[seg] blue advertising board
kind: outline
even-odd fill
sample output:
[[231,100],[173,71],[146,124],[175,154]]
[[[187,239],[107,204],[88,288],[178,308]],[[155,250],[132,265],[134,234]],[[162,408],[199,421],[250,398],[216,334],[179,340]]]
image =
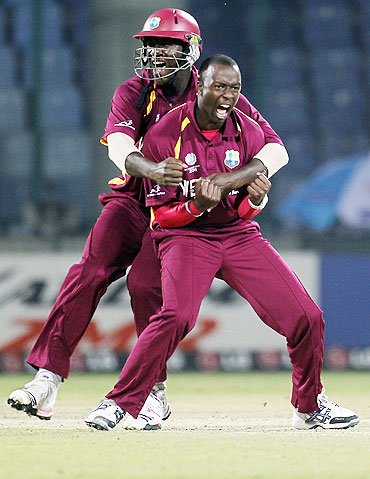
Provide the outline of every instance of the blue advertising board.
[[324,311],[324,318],[326,322],[325,341],[326,346],[339,345],[351,348],[370,347],[370,257],[366,255],[350,255],[346,256],[340,255],[324,255],[321,259],[321,306]]

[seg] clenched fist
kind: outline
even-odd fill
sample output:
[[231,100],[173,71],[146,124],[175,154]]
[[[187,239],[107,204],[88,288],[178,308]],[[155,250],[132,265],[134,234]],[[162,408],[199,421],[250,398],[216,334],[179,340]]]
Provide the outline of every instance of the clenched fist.
[[158,163],[153,163],[149,174],[149,178],[154,182],[163,186],[171,187],[175,187],[179,185],[182,180],[183,176],[183,171],[184,167],[188,167],[180,160],[176,159],[172,157],[170,157]]
[[195,197],[193,201],[194,206],[200,211],[203,211],[214,208],[220,202],[221,198],[221,189],[216,185],[212,183],[207,179],[201,178],[195,183]]
[[253,204],[257,206],[261,203],[265,195],[270,191],[271,187],[271,182],[267,178],[262,172],[257,172],[257,178],[248,185],[247,190],[250,196],[250,199]]

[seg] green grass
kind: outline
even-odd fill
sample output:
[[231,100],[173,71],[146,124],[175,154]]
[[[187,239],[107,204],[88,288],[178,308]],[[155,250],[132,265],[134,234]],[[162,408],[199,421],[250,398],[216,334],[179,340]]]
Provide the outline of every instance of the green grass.
[[11,409],[5,402],[10,391],[23,385],[29,376],[0,376],[0,442],[1,448],[0,479],[46,479],[63,478],[74,479],[133,478],[188,479],[228,478],[299,479],[345,479],[370,478],[369,454],[370,446],[370,383],[368,373],[325,373],[323,377],[330,398],[356,410],[361,418],[361,424],[349,430],[333,431],[297,431],[290,428],[291,407],[289,403],[291,383],[290,373],[274,373],[220,374],[171,374],[168,383],[168,395],[172,405],[173,414],[160,431],[125,431],[118,425],[114,431],[107,433],[87,428],[82,420],[97,405],[100,398],[111,389],[116,379],[114,375],[74,375],[61,387],[53,419],[49,421],[41,421]]

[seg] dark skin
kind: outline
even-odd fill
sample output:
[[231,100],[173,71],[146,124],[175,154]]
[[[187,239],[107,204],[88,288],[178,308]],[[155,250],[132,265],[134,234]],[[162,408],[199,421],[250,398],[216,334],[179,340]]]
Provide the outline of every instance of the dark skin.
[[[133,152],[126,158],[126,167],[127,173],[134,177],[145,178],[149,178],[154,182],[164,186],[176,187],[181,183],[183,174],[183,168],[187,167],[181,160],[170,157],[159,163],[155,163],[148,159],[138,152]],[[253,158],[247,165],[234,172],[213,174],[208,177],[210,181],[221,189],[222,197],[226,197],[228,193],[234,189],[240,189],[243,185],[250,184],[256,177],[256,173],[262,171],[267,175],[267,171],[262,162],[257,158]],[[191,77],[191,69],[181,70],[165,78],[156,81],[166,96],[173,96],[178,95],[185,91]],[[145,39],[147,47],[159,48],[163,49],[163,57],[168,57],[169,54],[183,51],[183,46],[176,43],[171,39],[151,37]],[[165,59],[166,67],[172,67],[176,64],[175,60]],[[226,89],[226,98],[230,96],[229,89]],[[161,60],[160,51],[157,60]],[[202,85],[204,82],[199,82],[198,88]],[[240,86],[238,90],[240,94]]]
[[[194,206],[200,211],[210,210],[214,208],[220,201],[222,199],[221,190],[218,186],[210,181],[208,178],[200,178],[195,185],[195,197],[193,201]],[[265,196],[271,189],[271,183],[263,173],[258,172],[256,178],[247,188],[251,200],[254,205],[258,206],[262,201]]]
[[[183,168],[187,166],[180,160],[171,157],[164,160],[159,163],[155,163],[143,156],[141,153],[134,152],[127,156],[125,167],[129,175],[141,178],[148,178],[161,185],[166,186],[175,187],[179,185],[182,180],[183,172]],[[169,72],[168,67],[175,67],[177,62],[173,59],[168,59],[168,57],[183,51],[184,46],[174,43],[173,39],[150,37],[145,38],[145,43],[149,48],[147,52],[150,60],[150,47],[160,49],[157,53],[156,61],[162,61],[166,64],[161,67],[161,73],[165,74]],[[178,95],[184,92],[188,85],[191,77],[191,69],[181,70],[167,77],[156,80],[156,83],[161,87],[162,91],[166,97]]]
[[[239,98],[241,86],[241,78],[239,69],[236,65],[232,66],[213,64],[204,72],[198,83],[198,97],[195,114],[198,125],[203,130],[213,130],[221,128]],[[225,195],[233,189],[237,189],[246,184],[251,185],[247,188],[253,203],[258,205],[272,185],[266,177],[267,172],[261,161],[255,158],[247,165],[238,170],[236,174],[230,173],[214,174],[199,180],[195,186],[194,206],[200,211],[214,208]]]
[[248,184],[247,190],[249,194],[251,200],[254,205],[259,205],[262,201],[266,194],[270,191],[271,187],[271,183],[266,176],[262,173],[258,171],[257,177],[249,186]]

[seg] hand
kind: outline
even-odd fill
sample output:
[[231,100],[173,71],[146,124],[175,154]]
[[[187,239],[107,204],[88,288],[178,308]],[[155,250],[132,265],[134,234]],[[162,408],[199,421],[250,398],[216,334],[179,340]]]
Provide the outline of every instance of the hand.
[[154,163],[150,170],[148,177],[154,182],[163,186],[171,187],[175,187],[179,185],[182,180],[183,176],[183,171],[184,167],[188,167],[180,160],[176,159],[172,157],[170,157],[158,163]]
[[263,172],[257,172],[257,178],[248,185],[247,190],[250,196],[250,199],[253,204],[257,206],[261,203],[265,195],[270,191],[271,187],[271,183],[264,174]]
[[238,190],[245,185],[251,184],[252,181],[255,181],[257,173],[263,173],[267,177],[267,170],[262,162],[258,158],[254,158],[242,167],[237,170],[225,173],[215,173],[205,177],[221,189],[221,197],[224,198],[233,190]]
[[193,201],[194,206],[200,211],[203,211],[213,209],[220,202],[221,198],[221,191],[219,187],[212,183],[206,178],[200,178],[195,185],[195,197]]
[[214,173],[204,178],[206,179],[219,188],[220,188],[222,198],[226,197],[233,189],[233,186],[234,176],[233,172],[230,172],[226,173]]

